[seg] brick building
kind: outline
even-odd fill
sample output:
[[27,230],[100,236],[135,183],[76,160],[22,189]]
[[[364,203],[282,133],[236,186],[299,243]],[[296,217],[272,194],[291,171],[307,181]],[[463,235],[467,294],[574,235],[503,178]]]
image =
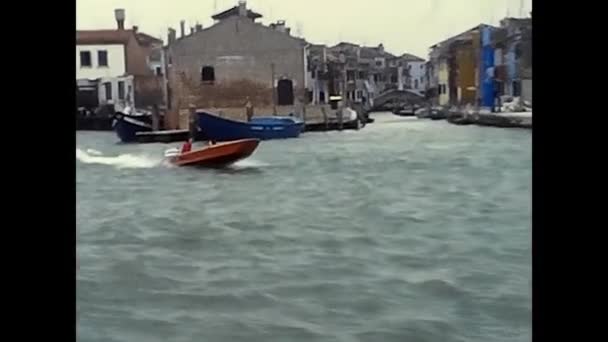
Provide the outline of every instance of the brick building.
[[263,15],[247,9],[245,1],[240,1],[237,6],[212,16],[216,23],[212,26],[204,29],[199,25],[186,36],[181,22],[181,37],[176,38],[174,30],[170,29],[169,43],[166,48],[167,62],[169,105],[172,117],[170,121],[173,126],[178,126],[180,119],[178,113],[192,103],[197,106],[227,112],[242,109],[247,97],[258,110],[256,112],[272,110],[273,105],[291,112],[295,104],[300,101],[305,101],[310,76],[307,66],[307,43],[301,38],[293,37],[283,21],[266,26],[255,21]]

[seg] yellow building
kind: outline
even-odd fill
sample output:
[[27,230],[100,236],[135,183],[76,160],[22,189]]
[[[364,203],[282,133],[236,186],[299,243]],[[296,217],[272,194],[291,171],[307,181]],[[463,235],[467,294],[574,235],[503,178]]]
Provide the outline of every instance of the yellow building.
[[458,76],[456,82],[458,96],[457,101],[458,104],[476,104],[477,84],[476,83],[477,58],[476,60],[477,52],[469,45],[464,45],[456,50],[456,63],[458,70]]

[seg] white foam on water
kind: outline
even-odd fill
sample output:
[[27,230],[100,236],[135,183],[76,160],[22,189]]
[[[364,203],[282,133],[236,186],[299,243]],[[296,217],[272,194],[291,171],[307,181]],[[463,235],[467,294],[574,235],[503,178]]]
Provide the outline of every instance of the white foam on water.
[[86,152],[87,153],[92,156],[99,156],[103,155],[103,153],[97,150],[93,149],[87,149]]
[[76,147],[76,157],[78,161],[88,164],[96,164],[112,166],[119,168],[152,168],[161,165],[163,159],[160,157],[155,158],[145,155],[123,154],[116,156],[103,156],[103,153],[99,151],[88,149],[86,152]]
[[270,164],[264,163],[264,162],[253,159],[244,159],[237,162],[232,165],[233,168],[258,168],[270,166]]

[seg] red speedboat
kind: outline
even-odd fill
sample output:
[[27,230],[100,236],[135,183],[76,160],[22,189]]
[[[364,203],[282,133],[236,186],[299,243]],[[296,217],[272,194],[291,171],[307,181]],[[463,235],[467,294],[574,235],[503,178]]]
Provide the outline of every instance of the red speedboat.
[[218,167],[224,167],[250,156],[255,150],[259,144],[260,140],[256,139],[245,139],[233,141],[217,143],[203,147],[203,148],[179,154],[179,150],[175,149],[170,150],[165,153],[171,163],[178,166]]

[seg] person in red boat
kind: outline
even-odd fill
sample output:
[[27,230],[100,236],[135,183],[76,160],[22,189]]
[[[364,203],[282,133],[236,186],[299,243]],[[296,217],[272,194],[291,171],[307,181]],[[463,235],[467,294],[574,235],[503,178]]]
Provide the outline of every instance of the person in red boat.
[[181,151],[182,155],[184,153],[190,152],[192,148],[192,144],[191,139],[188,139],[183,145]]

